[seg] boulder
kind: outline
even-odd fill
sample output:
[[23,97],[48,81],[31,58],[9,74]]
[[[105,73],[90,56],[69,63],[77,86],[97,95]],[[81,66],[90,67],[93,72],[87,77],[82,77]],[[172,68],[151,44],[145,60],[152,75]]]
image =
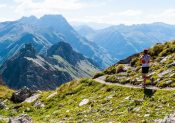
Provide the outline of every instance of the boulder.
[[164,61],[168,61],[166,60],[171,56],[166,56],[165,58],[164,56],[160,62],[161,63],[166,62]]
[[26,87],[23,87],[23,88],[17,91],[12,94],[11,101],[13,101],[15,103],[20,103],[24,101],[28,98],[31,97],[34,93],[35,92]]
[[163,77],[163,76],[172,72],[173,71],[169,69],[167,70],[162,72],[157,75],[161,78]]
[[0,109],[5,109],[6,107],[7,106],[3,103],[5,102],[0,102]]
[[174,66],[175,66],[175,61],[171,64]]
[[81,106],[85,105],[89,103],[89,99],[83,99],[79,104],[79,106]]
[[24,102],[29,103],[31,103],[37,100],[40,96],[40,94],[36,94],[26,99],[25,100]]
[[130,100],[131,98],[131,96],[129,96],[124,99],[126,100]]
[[51,94],[46,98],[49,99],[57,95],[57,92],[55,92]]
[[170,84],[174,81],[171,80],[169,80],[164,83],[168,85]]
[[39,108],[44,108],[45,106],[42,102],[38,101],[36,103],[35,101],[34,107]]
[[30,117],[26,114],[22,114],[21,116],[13,118],[9,118],[9,119],[8,123],[33,123],[33,121],[31,117]]

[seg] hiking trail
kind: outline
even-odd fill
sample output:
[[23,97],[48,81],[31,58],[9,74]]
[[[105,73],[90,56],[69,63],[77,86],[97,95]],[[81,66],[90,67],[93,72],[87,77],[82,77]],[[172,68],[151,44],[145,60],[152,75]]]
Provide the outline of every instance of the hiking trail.
[[[142,88],[142,89],[144,88],[140,85],[125,84],[116,83],[106,82],[105,80],[105,76],[100,76],[102,77],[95,78],[94,80],[100,83],[107,85],[114,85],[123,87],[132,88]],[[151,85],[147,86],[146,85],[146,89],[155,90],[175,90],[175,88],[165,87],[167,88],[161,88],[153,86],[149,86]]]

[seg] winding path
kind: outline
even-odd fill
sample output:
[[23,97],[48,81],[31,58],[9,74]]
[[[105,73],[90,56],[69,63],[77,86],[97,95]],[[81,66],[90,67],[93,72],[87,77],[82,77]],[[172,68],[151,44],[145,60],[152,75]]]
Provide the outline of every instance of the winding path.
[[[95,79],[94,80],[100,83],[108,85],[114,85],[123,87],[132,88],[143,88],[143,87],[139,85],[125,84],[116,83],[106,82],[105,80],[105,76],[100,76],[102,77],[99,77]],[[175,88],[165,87],[167,88],[160,88],[153,86],[146,86],[146,89],[155,90],[175,90]]]

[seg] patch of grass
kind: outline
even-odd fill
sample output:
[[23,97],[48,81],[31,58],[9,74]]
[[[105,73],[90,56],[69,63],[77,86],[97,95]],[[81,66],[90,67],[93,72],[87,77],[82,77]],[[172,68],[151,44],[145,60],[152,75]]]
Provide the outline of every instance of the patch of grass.
[[104,75],[106,74],[103,72],[98,72],[100,73],[96,73],[93,78],[94,79]]
[[115,74],[116,72],[116,66],[115,65],[108,68],[103,72],[106,74]]
[[[10,101],[8,105],[10,110],[0,110],[0,113],[6,116],[16,116],[25,113],[32,117],[35,122],[52,122],[50,123],[62,121],[67,122],[111,122],[109,121],[116,122],[154,122],[155,119],[163,118],[165,116],[173,112],[175,107],[174,96],[175,98],[175,91],[168,91],[156,90],[158,91],[138,89],[120,87],[112,85],[107,85],[101,84],[93,80],[89,79],[83,79],[79,81],[74,81],[63,85],[57,89],[57,95],[50,99],[46,99],[50,94],[56,92],[54,91],[46,92],[42,92],[42,97],[38,100],[45,104],[45,108],[38,109],[34,107],[34,103],[30,104],[12,104]],[[79,103],[84,99],[89,99],[89,103],[79,107]],[[16,108],[17,112],[14,112],[14,107],[18,105],[21,108]]]
[[105,82],[106,80],[106,82],[110,82],[114,83],[119,82],[117,80],[117,76],[113,75],[109,75],[111,76],[106,76]]
[[10,98],[13,92],[14,91],[5,86],[1,85],[0,86],[0,99],[3,99]]

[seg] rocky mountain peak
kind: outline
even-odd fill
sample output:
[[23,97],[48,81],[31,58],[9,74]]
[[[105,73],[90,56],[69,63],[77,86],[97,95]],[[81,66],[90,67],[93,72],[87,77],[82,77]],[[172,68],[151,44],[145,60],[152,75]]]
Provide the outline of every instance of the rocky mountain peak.
[[46,15],[42,16],[38,21],[38,24],[42,26],[50,27],[54,27],[55,28],[60,27],[64,25],[65,26],[69,26],[69,25],[66,20],[62,15]]
[[61,15],[45,15],[41,17],[40,20],[49,20],[51,19],[56,20],[64,20],[65,21],[64,17]]
[[83,60],[86,58],[84,56],[80,54],[73,50],[74,49],[70,46],[71,45],[65,42],[58,42],[58,43],[54,45],[48,49],[47,54],[49,56],[58,55],[62,57],[64,59],[70,63],[75,64],[78,62],[76,61]]
[[73,52],[73,49],[72,48],[68,43],[64,42],[58,42],[58,43],[54,45],[51,47],[50,48],[49,50],[48,48],[48,52],[47,52],[49,56],[56,55],[62,55],[66,53],[66,52],[70,52],[68,53]]
[[26,45],[25,43],[24,49],[23,47],[20,51],[20,55],[23,57],[28,57],[35,58],[36,56],[36,51],[32,44],[33,43],[27,43]]
[[49,90],[54,89],[63,83],[67,82],[75,78],[87,76],[92,76],[93,72],[97,70],[93,64],[87,59],[82,55],[74,51],[73,50],[71,46],[67,43],[63,42],[59,42],[51,47],[48,51],[49,56],[45,55],[40,55],[36,52],[34,47],[32,43],[28,43],[24,45],[24,48],[23,48],[15,55],[6,61],[0,68],[0,74],[2,74],[2,79],[8,87],[16,89],[19,89],[25,86],[33,90]]
[[25,23],[33,23],[37,21],[37,18],[34,16],[31,16],[27,17],[23,17],[18,21]]

